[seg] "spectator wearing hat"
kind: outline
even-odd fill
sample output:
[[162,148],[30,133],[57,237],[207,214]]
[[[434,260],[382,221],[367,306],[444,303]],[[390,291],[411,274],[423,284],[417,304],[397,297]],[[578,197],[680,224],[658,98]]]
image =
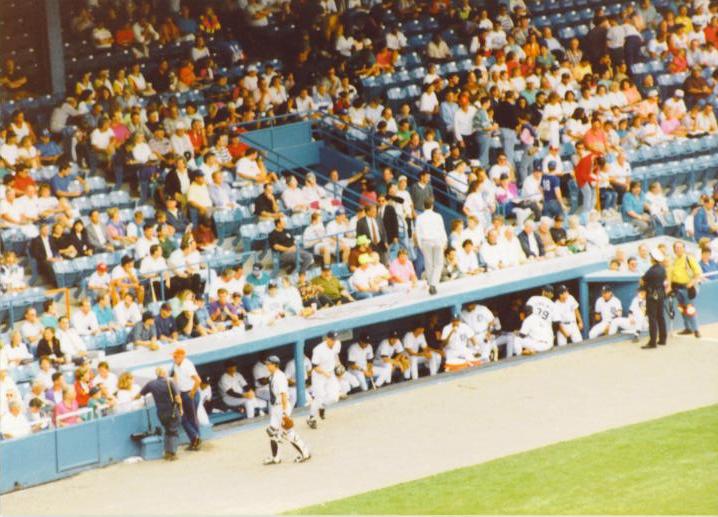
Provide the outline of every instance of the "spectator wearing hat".
[[173,362],[170,377],[175,383],[180,392],[182,411],[182,425],[190,441],[189,450],[198,450],[201,443],[199,425],[197,418],[198,392],[201,382],[201,380],[193,363],[186,356],[186,352],[184,348],[177,348],[173,353]]
[[650,251],[652,265],[642,277],[640,282],[642,287],[646,288],[646,315],[648,320],[649,330],[649,342],[641,348],[646,349],[652,349],[657,347],[657,345],[667,345],[667,331],[665,317],[665,299],[666,293],[669,288],[667,278],[666,270],[662,263],[665,261],[665,256],[659,248],[655,248]]
[[40,154],[41,163],[45,165],[52,165],[56,163],[64,153],[62,148],[56,142],[52,141],[50,133],[48,129],[45,129],[40,133],[39,140],[35,145]]

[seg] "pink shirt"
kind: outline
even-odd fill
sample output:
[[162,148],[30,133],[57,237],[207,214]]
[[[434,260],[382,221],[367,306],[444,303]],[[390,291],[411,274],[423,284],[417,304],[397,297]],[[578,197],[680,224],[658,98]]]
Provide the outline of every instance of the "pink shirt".
[[398,259],[395,259],[390,265],[389,271],[391,276],[395,279],[399,279],[399,282],[404,283],[410,282],[415,276],[415,271],[413,265],[409,259],[404,264],[400,263]]
[[[59,416],[77,411],[80,408],[76,400],[73,402],[71,406],[67,406],[64,400],[55,406],[54,414],[54,418],[56,425]],[[61,419],[61,421],[64,426],[77,424],[81,422],[81,418],[78,416],[73,416],[65,419]]]

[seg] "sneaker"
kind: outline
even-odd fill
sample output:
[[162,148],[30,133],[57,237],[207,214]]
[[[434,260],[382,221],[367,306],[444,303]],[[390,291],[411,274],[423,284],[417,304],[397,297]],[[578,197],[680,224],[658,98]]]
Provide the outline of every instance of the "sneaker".
[[325,408],[320,408],[319,411],[319,416],[323,421],[325,418],[325,412],[326,412]]
[[281,458],[277,457],[268,457],[263,460],[263,465],[269,465],[280,464],[281,462]]
[[317,429],[317,420],[311,417],[307,420],[307,425],[312,429]]
[[311,453],[307,452],[306,452],[301,455],[297,456],[294,460],[295,463],[302,463],[307,461],[311,459]]

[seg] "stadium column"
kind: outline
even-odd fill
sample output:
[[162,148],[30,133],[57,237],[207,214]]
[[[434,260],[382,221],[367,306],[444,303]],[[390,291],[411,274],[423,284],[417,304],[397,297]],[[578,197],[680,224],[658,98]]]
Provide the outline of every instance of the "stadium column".
[[582,333],[584,339],[588,339],[588,334],[591,324],[590,315],[591,317],[589,294],[589,289],[588,280],[584,277],[579,280],[579,305],[582,319],[584,324]]
[[296,387],[297,400],[296,405],[299,409],[305,405],[306,401],[305,379],[303,374],[305,366],[304,365],[304,347],[305,343],[304,340],[299,340],[294,345],[294,352]]
[[51,77],[52,94],[64,94],[66,81],[65,73],[64,54],[64,47],[62,37],[60,6],[60,0],[44,0],[45,15],[46,21],[46,33],[48,41],[48,57]]

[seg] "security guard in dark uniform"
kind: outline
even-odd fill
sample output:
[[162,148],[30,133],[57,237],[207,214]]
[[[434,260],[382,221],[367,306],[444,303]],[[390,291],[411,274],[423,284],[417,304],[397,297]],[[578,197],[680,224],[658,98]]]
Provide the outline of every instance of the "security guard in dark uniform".
[[646,313],[648,321],[650,338],[648,343],[640,348],[645,349],[650,349],[655,348],[659,345],[666,345],[667,334],[664,305],[666,292],[666,284],[667,276],[665,268],[663,264],[665,257],[659,249],[655,248],[650,252],[652,264],[641,279],[641,285],[646,288],[647,293],[646,304]]

